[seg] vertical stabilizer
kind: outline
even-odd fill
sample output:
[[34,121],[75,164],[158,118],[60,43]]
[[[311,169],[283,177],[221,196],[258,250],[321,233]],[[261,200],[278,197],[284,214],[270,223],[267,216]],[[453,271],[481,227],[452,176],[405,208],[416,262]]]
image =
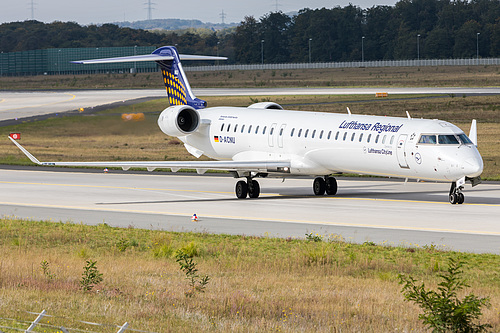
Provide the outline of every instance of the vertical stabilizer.
[[470,140],[471,140],[476,147],[477,147],[477,124],[476,119],[473,119],[472,122],[469,135]]
[[165,56],[169,60],[156,60],[161,69],[170,104],[171,105],[189,105],[196,109],[200,109],[205,108],[207,104],[206,101],[196,98],[193,93],[182,67],[177,49],[173,46],[164,46],[156,50],[151,54]]

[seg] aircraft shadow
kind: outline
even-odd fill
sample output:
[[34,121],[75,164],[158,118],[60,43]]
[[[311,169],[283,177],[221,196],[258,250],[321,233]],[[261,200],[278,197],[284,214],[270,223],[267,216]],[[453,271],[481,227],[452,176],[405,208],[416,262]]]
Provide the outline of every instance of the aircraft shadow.
[[[275,188],[269,188],[261,193],[278,193],[278,195],[266,196],[268,195],[261,196],[257,199],[245,199],[249,201],[263,201],[284,200],[315,199],[320,200],[324,198],[366,199],[385,200],[426,202],[447,203],[448,197],[448,193],[441,190],[431,191],[416,191],[394,192],[377,191],[351,192],[345,189],[341,190],[341,192],[334,196],[317,196],[311,193],[304,194],[304,188],[288,188],[285,190],[281,189],[281,191]],[[150,204],[165,204],[188,203],[215,202],[235,202],[243,200],[233,197],[225,198],[207,198],[185,199],[161,200],[138,201],[116,202],[105,202],[95,203],[98,205],[127,205]],[[489,197],[467,196],[466,190],[465,193],[466,198],[465,203],[484,204],[491,204],[496,205],[500,204],[500,199]],[[494,191],[493,189],[484,189],[483,192]],[[480,192],[478,189],[474,192]]]

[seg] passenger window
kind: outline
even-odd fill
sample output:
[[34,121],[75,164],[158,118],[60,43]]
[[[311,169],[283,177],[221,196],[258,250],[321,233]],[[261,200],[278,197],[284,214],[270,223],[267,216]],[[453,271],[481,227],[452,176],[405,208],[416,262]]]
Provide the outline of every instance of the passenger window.
[[322,130],[320,133],[320,134],[319,138],[322,139],[324,131]]
[[227,131],[228,133],[230,130],[231,124],[228,124]]
[[238,124],[236,124],[234,130],[235,134],[236,133],[238,126]]
[[313,139],[315,136],[316,130],[313,130],[312,137]]
[[221,126],[221,130],[219,131],[223,131],[224,127],[224,122]]
[[257,134],[259,129],[259,124],[256,128],[255,133],[256,134]]
[[353,133],[351,139],[351,141],[354,141],[355,135],[355,133]]
[[293,137],[295,129],[294,127],[291,132],[291,137]]
[[302,129],[299,129],[298,136],[299,137],[301,137]]
[[371,138],[371,134],[369,134],[367,139],[367,143],[369,143]]
[[390,144],[391,146],[394,142],[394,140],[395,136],[393,136],[395,135],[391,136]]
[[420,144],[436,144],[436,136],[434,135],[421,135],[421,136],[418,142]]
[[248,130],[248,134],[250,134],[251,133],[252,125],[250,125]]
[[381,135],[377,135],[375,139],[375,143],[378,143],[379,137]]
[[281,128],[280,131],[279,136],[282,136],[283,132],[283,128]]
[[263,134],[267,133],[266,132],[267,127],[266,125],[263,129],[262,135]]
[[270,135],[273,135],[274,129],[274,127],[272,127],[270,131]]
[[455,144],[459,144],[458,140],[457,139],[454,135],[438,135],[438,140],[439,144],[448,144],[446,145]]
[[385,144],[386,138],[387,137],[385,134],[382,140],[382,144]]
[[363,133],[361,133],[359,138],[359,142],[361,142],[363,137]]
[[347,132],[345,132],[343,137],[343,141],[345,141],[347,136]]
[[244,131],[245,125],[243,125],[241,129],[241,133],[245,132]]
[[330,140],[332,132],[333,131],[329,131],[327,139]]
[[338,130],[335,136],[335,140],[338,140],[339,134]]
[[308,128],[305,132],[305,133],[304,137],[307,138],[309,130]]

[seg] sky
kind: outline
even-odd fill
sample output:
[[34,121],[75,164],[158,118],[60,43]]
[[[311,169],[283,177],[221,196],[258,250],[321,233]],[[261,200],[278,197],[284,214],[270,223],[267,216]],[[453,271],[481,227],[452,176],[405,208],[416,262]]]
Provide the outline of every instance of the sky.
[[108,23],[112,22],[144,20],[148,18],[148,1],[153,2],[152,19],[176,18],[181,19],[197,19],[205,22],[222,23],[221,12],[225,13],[225,23],[236,22],[241,22],[245,16],[253,16],[258,19],[270,11],[280,10],[286,13],[297,11],[306,7],[312,9],[325,7],[330,8],[337,6],[343,7],[351,3],[362,8],[367,8],[377,5],[394,5],[396,0],[380,0],[376,3],[372,0],[341,0],[334,2],[326,0],[258,0],[243,1],[239,0],[184,0],[180,1],[168,0],[0,0],[0,23],[28,20],[32,18],[32,3],[34,3],[34,19],[40,21],[48,23],[55,21],[65,22],[69,21],[76,22],[82,25]]

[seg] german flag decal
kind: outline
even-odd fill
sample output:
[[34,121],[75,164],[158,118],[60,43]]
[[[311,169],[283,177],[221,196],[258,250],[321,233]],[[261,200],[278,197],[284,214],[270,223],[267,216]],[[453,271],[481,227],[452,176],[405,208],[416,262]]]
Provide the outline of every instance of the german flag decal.
[[218,136],[214,136],[214,142],[219,142],[219,137]]

